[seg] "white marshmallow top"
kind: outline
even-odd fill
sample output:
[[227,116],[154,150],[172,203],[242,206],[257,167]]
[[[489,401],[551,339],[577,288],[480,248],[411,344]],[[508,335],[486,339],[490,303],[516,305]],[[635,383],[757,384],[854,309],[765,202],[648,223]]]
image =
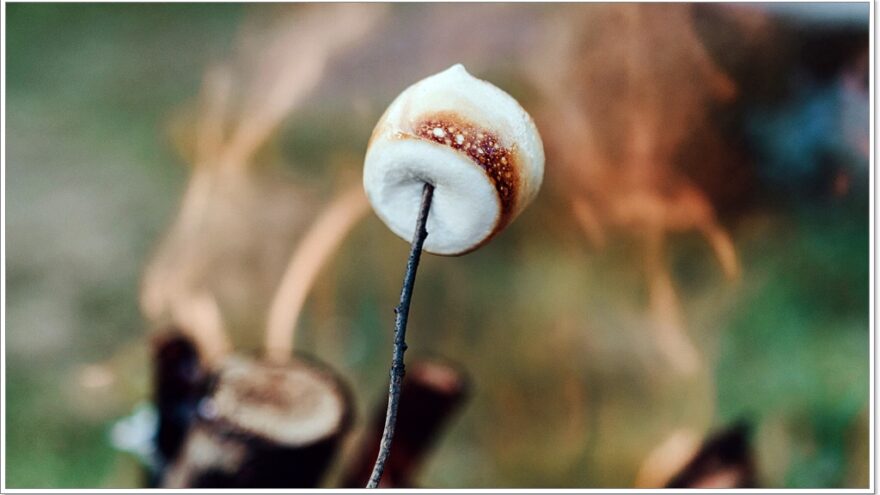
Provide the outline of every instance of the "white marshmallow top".
[[542,184],[544,163],[543,145],[534,122],[517,101],[496,86],[472,76],[459,64],[408,87],[394,100],[376,125],[367,151],[364,172],[364,185],[367,196],[377,214],[395,234],[408,241],[412,241],[424,183],[431,183],[435,188],[427,225],[428,236],[423,250],[439,255],[459,255],[478,248],[510,223],[534,198]]

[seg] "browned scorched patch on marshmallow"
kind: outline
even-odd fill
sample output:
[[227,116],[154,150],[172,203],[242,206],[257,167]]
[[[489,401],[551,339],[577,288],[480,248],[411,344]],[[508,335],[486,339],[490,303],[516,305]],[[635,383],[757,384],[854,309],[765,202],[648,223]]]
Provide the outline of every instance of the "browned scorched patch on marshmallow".
[[433,114],[418,121],[415,126],[415,132],[419,137],[449,146],[464,153],[484,170],[495,186],[500,201],[501,211],[496,231],[504,227],[508,222],[515,208],[520,183],[514,150],[503,147],[494,133],[478,127],[451,113]]

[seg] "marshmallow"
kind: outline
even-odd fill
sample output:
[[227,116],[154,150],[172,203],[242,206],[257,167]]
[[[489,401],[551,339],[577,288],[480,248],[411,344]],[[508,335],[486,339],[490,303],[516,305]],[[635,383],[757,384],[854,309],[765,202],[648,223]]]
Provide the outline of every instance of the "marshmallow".
[[367,151],[364,170],[364,187],[368,198],[377,214],[394,233],[408,241],[412,241],[424,184],[434,185],[433,198],[427,222],[428,235],[423,250],[440,255],[460,255],[480,247],[510,223],[535,197],[542,183],[544,163],[543,145],[534,122],[517,101],[496,86],[471,76],[462,65],[458,65],[422,80],[409,87],[393,101],[375,127]]

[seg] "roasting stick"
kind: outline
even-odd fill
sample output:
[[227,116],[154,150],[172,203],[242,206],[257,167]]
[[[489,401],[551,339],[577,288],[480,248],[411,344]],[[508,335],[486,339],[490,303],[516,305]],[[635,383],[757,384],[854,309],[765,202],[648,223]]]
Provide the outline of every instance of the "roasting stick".
[[434,186],[426,183],[423,188],[422,198],[414,236],[408,260],[399,303],[396,309],[394,348],[391,370],[388,405],[379,454],[368,483],[367,488],[377,488],[381,479],[393,439],[403,377],[405,369],[403,357],[407,347],[405,340],[408,317],[415,279],[422,252],[423,245],[428,234],[426,227],[427,220],[433,196]]

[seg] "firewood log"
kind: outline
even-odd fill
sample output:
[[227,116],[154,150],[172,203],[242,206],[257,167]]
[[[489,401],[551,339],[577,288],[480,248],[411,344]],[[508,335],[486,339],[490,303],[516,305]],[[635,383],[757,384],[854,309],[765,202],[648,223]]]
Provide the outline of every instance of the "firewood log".
[[[380,487],[385,488],[405,488],[414,486],[414,476],[445,425],[466,397],[468,387],[464,374],[456,368],[443,362],[422,360],[409,365],[403,381],[398,419],[390,453]],[[369,478],[378,453],[383,430],[387,403],[383,401],[376,409],[360,446],[342,478],[343,487],[360,488],[364,486]]]
[[199,405],[198,413],[177,460],[166,472],[162,485],[166,488],[297,488],[318,486],[352,421],[350,392],[339,378],[327,368],[311,360],[298,357],[283,365],[271,364],[238,357],[230,357],[221,365],[208,396]]
[[744,422],[740,422],[709,437],[689,463],[682,468],[680,472],[669,481],[665,488],[705,488],[709,489],[728,488],[758,488],[752,449],[750,443],[750,426]]

